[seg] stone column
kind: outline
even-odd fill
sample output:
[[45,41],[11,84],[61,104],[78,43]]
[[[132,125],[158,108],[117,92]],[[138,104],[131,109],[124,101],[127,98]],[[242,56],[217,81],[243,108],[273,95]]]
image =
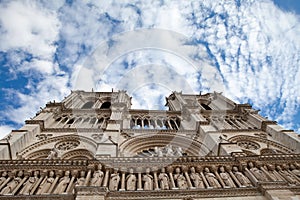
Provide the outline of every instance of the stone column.
[[16,172],[12,171],[13,172],[8,172],[9,177],[8,177],[4,183],[2,183],[2,185],[0,187],[0,192],[7,184],[7,183],[11,181],[15,175]]
[[250,171],[247,167],[247,164],[242,164],[242,168],[245,170],[245,174],[249,176],[246,176],[249,178],[253,185],[254,184],[256,186],[258,182],[258,180],[256,178]]
[[92,170],[94,167],[91,165],[88,166],[88,171],[85,181],[84,185],[87,186],[88,186],[91,178]]
[[199,166],[197,166],[197,170],[201,176],[203,180],[204,184],[208,190],[209,189],[213,187],[210,187],[203,173],[203,168]]
[[217,171],[217,168],[214,166],[212,166],[211,169],[212,171],[220,182],[221,186],[224,188],[226,188],[225,184]]
[[142,183],[142,178],[141,171],[143,170],[139,167],[136,169],[138,173],[138,179],[137,190],[143,190]]
[[158,178],[157,173],[157,169],[155,166],[153,169],[152,167],[154,178],[154,190],[161,190],[159,189]]
[[174,167],[170,166],[166,168],[168,169],[167,170],[169,174],[171,186],[171,189],[178,189],[175,184],[173,174],[173,168]]
[[119,191],[125,191],[125,182],[126,176],[125,178],[125,173],[127,169],[125,168],[121,168],[121,174],[122,172],[121,179],[121,189],[120,187]]
[[231,177],[238,186],[238,187],[242,187],[241,183],[238,181],[236,177],[231,170],[232,167],[230,166],[225,166],[225,168]]
[[171,126],[170,119],[167,119],[167,123],[168,123],[170,131],[171,130],[173,130],[173,127]]
[[47,193],[51,194],[53,192],[54,188],[56,185],[60,177],[62,176],[63,172],[64,171],[60,170],[55,173],[56,175],[56,176],[50,188]]
[[185,165],[184,167],[183,165],[182,170],[186,178],[188,186],[190,189],[195,189],[195,186],[194,188],[191,182],[190,177],[188,173],[188,169]]
[[24,178],[22,179],[20,183],[16,186],[16,189],[15,187],[11,194],[13,195],[17,194],[16,193],[19,189],[25,182],[31,174],[31,171],[26,171],[25,174]]
[[103,187],[107,187],[109,178],[109,169],[107,168],[105,172],[105,174],[103,183]]
[[39,174],[41,174],[41,175],[39,179],[35,184],[33,188],[30,192],[30,193],[28,194],[33,195],[38,187],[44,179],[48,172],[45,170]]
[[77,170],[73,170],[71,174],[72,176],[70,181],[66,190],[66,193],[70,193],[72,189],[73,183],[76,177],[77,177],[78,171]]

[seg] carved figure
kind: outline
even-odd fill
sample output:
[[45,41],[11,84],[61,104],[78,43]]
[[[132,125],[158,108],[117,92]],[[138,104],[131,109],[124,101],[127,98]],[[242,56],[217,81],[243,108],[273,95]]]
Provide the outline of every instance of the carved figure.
[[173,146],[168,144],[165,148],[166,153],[166,157],[173,156],[174,156],[174,152],[172,148],[172,147]]
[[221,186],[213,173],[210,172],[209,168],[205,167],[205,176],[210,186],[216,188],[221,188]]
[[258,181],[268,181],[268,179],[264,173],[262,171],[255,167],[254,166],[252,162],[248,162],[250,163],[248,164],[250,168],[251,169],[249,169]]
[[153,156],[162,157],[163,157],[163,153],[161,148],[156,146],[155,148],[154,146],[154,151],[155,155]]
[[201,177],[198,172],[197,174],[194,167],[191,167],[190,172],[191,170],[190,177],[193,182],[194,186],[194,187],[199,188],[204,188],[204,185],[202,177]]
[[175,156],[177,156],[181,157],[183,154],[182,148],[181,147],[177,147],[175,150]]
[[235,187],[235,185],[230,176],[226,171],[225,173],[225,170],[223,166],[221,166],[220,169],[220,176],[224,183],[227,187]]
[[275,169],[275,166],[270,164],[270,165],[267,166],[268,170],[268,173],[272,181],[282,181],[282,179]]
[[118,187],[120,179],[119,172],[118,174],[117,170],[114,170],[114,173],[111,174],[111,176],[109,184],[109,190],[113,191],[117,191],[118,189]]
[[49,154],[46,159],[54,159],[58,157],[58,150],[56,148],[52,148],[50,152],[49,153]]
[[23,187],[21,191],[20,190],[20,194],[29,195],[35,184],[38,180],[39,171],[34,171],[34,175],[33,177],[29,177],[29,178],[23,185]]
[[279,166],[276,167],[279,173],[291,184],[297,184],[297,180],[287,171],[285,170],[281,170],[283,169]]
[[127,176],[126,179],[126,188],[128,191],[132,191],[136,190],[136,180],[137,180],[135,175],[133,174],[133,170],[131,167],[130,172]]
[[44,194],[52,191],[48,191],[50,188],[54,180],[54,171],[50,171],[49,173],[49,177],[46,177],[42,183],[41,183],[39,187],[39,192],[37,193]]
[[175,169],[176,173],[174,176],[174,180],[176,180],[178,188],[181,189],[187,189],[188,187],[186,180],[187,179],[183,176],[184,175],[180,173],[180,168],[176,167],[178,168]]
[[19,171],[17,175],[13,180],[8,183],[6,187],[3,188],[0,194],[5,194],[12,193],[14,189],[18,186],[18,184],[22,181],[23,171]]
[[245,187],[252,186],[250,180],[241,172],[239,172],[237,167],[235,165],[233,168],[233,173],[238,180],[241,184],[243,186],[247,186]]
[[78,186],[83,186],[85,182],[85,171],[81,171],[80,174],[80,178],[78,178],[75,185]]
[[98,170],[93,173],[93,176],[90,182],[90,185],[93,186],[101,186],[104,174],[101,170],[102,166],[100,163],[98,166]]
[[2,176],[0,178],[0,187],[2,184],[3,183],[7,180],[6,175],[7,177],[7,173],[5,170],[3,173],[2,171]]
[[64,193],[67,187],[70,182],[70,179],[69,174],[70,176],[70,171],[66,171],[64,177],[60,178],[59,182],[54,193],[55,194],[60,194]]
[[165,168],[163,168],[162,167],[161,172],[158,177],[160,184],[161,189],[164,190],[168,190],[169,188],[169,178],[167,174],[165,172]]
[[300,177],[300,170],[296,168],[296,166],[292,164],[290,166],[291,171],[295,176]]
[[150,169],[148,168],[146,169],[146,173],[147,174],[143,175],[144,186],[144,190],[153,190],[153,177],[154,176],[150,175]]

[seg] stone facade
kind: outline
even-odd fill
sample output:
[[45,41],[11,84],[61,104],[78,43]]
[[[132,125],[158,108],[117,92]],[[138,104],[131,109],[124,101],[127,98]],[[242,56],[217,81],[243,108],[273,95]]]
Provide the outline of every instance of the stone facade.
[[259,200],[280,199],[298,199],[300,195],[300,142],[298,134],[290,130],[286,130],[274,122],[262,117],[248,104],[237,104],[217,92],[207,94],[193,95],[174,92],[165,99],[168,110],[141,110],[131,109],[131,99],[125,91],[111,92],[95,92],[74,91],[61,102],[50,102],[20,129],[13,131],[0,142],[0,199],[122,199],[182,199],[186,200],[209,199],[255,199]]

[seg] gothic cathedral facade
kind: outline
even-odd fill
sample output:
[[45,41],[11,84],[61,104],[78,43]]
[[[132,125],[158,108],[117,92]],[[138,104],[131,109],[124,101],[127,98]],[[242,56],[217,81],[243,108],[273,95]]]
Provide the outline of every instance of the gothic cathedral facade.
[[61,102],[49,102],[31,119],[26,121],[24,126],[18,130],[13,130],[8,136],[1,140],[0,151],[0,199],[74,199],[78,200],[99,199],[115,200],[132,199],[160,199],[171,200],[175,199],[196,200],[202,199],[261,200],[285,199],[287,200],[300,199],[300,136],[292,130],[287,130],[262,116],[248,104],[238,104],[217,92],[197,95],[174,92],[165,99],[168,110],[145,110],[131,109],[131,98],[125,91],[109,92],[95,92],[74,91]]

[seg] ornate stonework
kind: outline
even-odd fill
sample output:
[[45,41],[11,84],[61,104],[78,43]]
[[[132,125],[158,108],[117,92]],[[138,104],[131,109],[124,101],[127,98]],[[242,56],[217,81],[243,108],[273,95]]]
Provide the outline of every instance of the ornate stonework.
[[8,144],[0,146],[0,199],[121,199],[176,199],[195,200],[204,198],[209,199],[282,199],[296,199],[300,197],[300,143],[298,134],[292,131],[283,129],[274,122],[263,118],[249,104],[236,104],[217,92],[200,95],[193,95],[174,92],[166,99],[169,110],[135,110],[130,108],[131,100],[125,91],[111,92],[95,92],[74,91],[61,102],[50,102],[31,120],[27,120],[25,125],[19,130],[15,130],[2,142]]

